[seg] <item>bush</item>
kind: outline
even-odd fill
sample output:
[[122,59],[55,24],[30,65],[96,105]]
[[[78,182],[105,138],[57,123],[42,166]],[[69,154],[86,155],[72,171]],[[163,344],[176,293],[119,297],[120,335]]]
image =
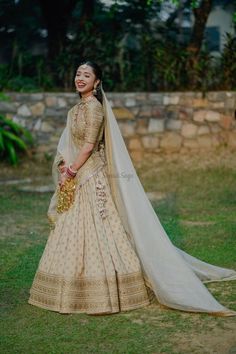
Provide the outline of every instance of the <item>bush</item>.
[[89,26],[87,30],[79,34],[76,43],[72,43],[53,61],[53,66],[49,67],[46,59],[42,56],[33,56],[27,52],[20,55],[21,60],[15,60],[8,65],[0,65],[0,89],[24,92],[51,90],[55,91],[62,90],[71,92],[74,88],[74,77],[76,65],[83,59],[77,54],[81,52],[81,46],[86,43],[86,57],[100,63],[104,71],[103,85],[107,91],[159,91],[200,90],[204,91],[221,89],[228,90],[236,89],[236,37],[226,33],[227,41],[220,57],[216,58],[211,56],[207,50],[202,50],[190,68],[188,64],[192,54],[186,50],[186,45],[177,42],[170,38],[163,32],[163,36],[155,37],[154,33],[138,31],[120,36],[116,41],[107,33],[98,32],[95,43]]
[[23,152],[31,156],[29,147],[34,146],[34,141],[32,136],[30,132],[17,123],[0,115],[0,153],[1,159],[6,160],[10,163],[15,166],[19,163],[19,155]]

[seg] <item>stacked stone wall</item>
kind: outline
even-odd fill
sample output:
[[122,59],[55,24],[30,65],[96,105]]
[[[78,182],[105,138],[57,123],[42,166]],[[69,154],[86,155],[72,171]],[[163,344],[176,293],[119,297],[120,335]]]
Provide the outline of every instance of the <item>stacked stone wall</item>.
[[[204,98],[200,92],[150,93],[138,93],[107,93],[129,152],[134,159],[139,160],[147,153],[155,154],[165,151],[186,152],[192,150],[203,150],[214,149],[220,146],[226,146],[232,149],[236,149],[236,119],[235,115],[236,103],[236,92],[207,92]],[[77,94],[71,93],[6,93],[11,99],[7,101],[0,101],[0,113],[28,128],[34,135],[38,144],[37,154],[54,154],[58,140],[65,124],[68,110],[79,100]]]

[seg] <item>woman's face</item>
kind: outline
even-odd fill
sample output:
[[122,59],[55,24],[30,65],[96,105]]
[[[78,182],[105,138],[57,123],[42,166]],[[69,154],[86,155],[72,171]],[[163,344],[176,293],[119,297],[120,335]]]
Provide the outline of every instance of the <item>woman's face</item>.
[[84,65],[79,66],[76,73],[75,78],[75,85],[77,89],[78,92],[83,96],[92,93],[92,91],[98,84],[100,80],[97,80],[93,71],[92,67],[86,64],[82,64]]

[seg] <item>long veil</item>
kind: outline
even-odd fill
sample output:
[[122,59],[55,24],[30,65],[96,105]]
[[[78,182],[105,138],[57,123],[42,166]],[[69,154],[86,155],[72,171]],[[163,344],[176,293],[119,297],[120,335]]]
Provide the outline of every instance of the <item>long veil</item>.
[[148,198],[138,177],[127,149],[115,117],[105,93],[102,88],[103,102],[103,106],[105,117],[105,151],[107,162],[108,176],[114,201],[128,236],[140,260],[146,282],[154,292],[160,304],[170,308],[193,312],[203,312],[220,316],[235,316],[236,312],[221,305],[212,295],[203,283],[214,281],[219,281],[236,280],[236,271],[229,269],[218,267],[202,261],[186,253],[173,245],[161,224]]

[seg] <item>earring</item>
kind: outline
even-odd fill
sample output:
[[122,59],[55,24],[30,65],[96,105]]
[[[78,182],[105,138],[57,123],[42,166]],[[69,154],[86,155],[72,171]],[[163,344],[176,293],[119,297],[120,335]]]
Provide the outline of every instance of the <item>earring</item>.
[[95,95],[96,97],[97,93],[97,89],[95,87],[92,92],[94,96]]

